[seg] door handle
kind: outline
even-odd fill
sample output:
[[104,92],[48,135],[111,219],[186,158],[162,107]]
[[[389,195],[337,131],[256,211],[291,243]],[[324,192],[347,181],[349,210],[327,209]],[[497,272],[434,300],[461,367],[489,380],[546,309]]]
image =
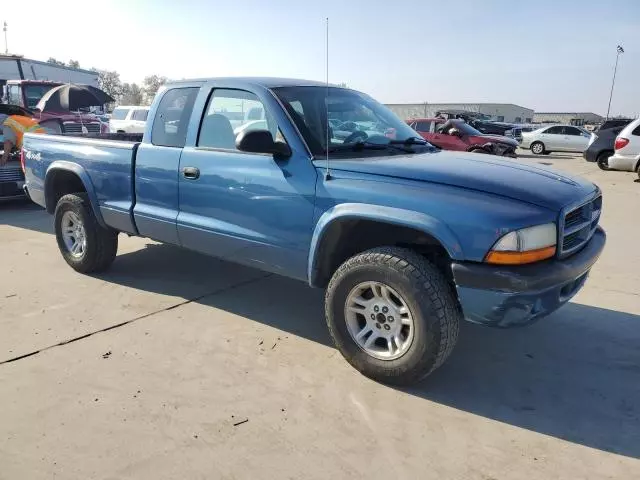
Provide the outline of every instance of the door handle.
[[200,172],[198,168],[194,167],[185,167],[182,169],[182,173],[183,177],[190,180],[194,180],[199,178],[200,174]]

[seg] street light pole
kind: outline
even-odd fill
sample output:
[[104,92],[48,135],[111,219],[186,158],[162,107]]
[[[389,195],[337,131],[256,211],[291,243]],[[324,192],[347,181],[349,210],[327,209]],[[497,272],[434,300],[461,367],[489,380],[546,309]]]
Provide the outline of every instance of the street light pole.
[[617,46],[617,51],[615,64],[614,69],[611,89],[607,112],[606,116],[606,120],[608,120],[609,116],[612,97],[614,89],[618,62],[620,54],[624,52],[624,48],[620,45]]
[[4,35],[5,39],[5,55],[8,55],[8,50],[7,31],[7,23],[8,22],[4,21],[3,26]]

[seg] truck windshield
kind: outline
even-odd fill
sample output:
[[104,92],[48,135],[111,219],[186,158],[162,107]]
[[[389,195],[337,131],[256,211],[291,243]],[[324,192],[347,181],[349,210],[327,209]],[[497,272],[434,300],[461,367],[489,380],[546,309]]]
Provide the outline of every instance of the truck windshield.
[[314,155],[321,156],[326,154],[327,145],[327,123],[329,127],[329,152],[346,151],[339,147],[365,142],[384,145],[401,143],[409,139],[421,138],[417,133],[388,109],[365,94],[344,88],[316,86],[297,86],[295,87],[277,87],[272,90],[283,104]]
[[26,108],[33,109],[35,108],[40,100],[46,92],[55,87],[55,85],[24,85],[23,87],[25,94],[26,104],[27,102]]

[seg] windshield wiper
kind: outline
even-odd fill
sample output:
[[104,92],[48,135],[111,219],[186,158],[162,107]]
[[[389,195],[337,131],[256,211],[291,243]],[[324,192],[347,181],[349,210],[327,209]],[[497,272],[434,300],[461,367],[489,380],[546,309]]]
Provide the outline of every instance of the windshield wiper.
[[390,139],[389,144],[396,145],[426,145],[428,142],[422,138],[414,137],[410,137],[404,140],[391,140]]
[[[390,148],[392,149],[401,151],[405,153],[417,153],[407,145],[413,145],[413,143],[406,144],[404,142],[391,141],[385,144],[362,141],[358,141],[356,142],[347,144],[343,144],[329,149],[329,153],[332,153],[340,151],[358,151],[367,149],[368,150],[385,150]],[[418,145],[424,145],[421,143],[415,143]]]

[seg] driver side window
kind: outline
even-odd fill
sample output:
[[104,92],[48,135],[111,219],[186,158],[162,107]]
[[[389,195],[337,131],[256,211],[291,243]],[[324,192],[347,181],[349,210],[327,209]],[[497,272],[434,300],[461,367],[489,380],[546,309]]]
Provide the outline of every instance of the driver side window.
[[236,150],[236,139],[241,133],[256,130],[268,130],[272,135],[275,141],[284,141],[279,131],[275,121],[267,112],[264,105],[255,94],[243,90],[221,89],[215,89],[211,95],[201,123],[198,139],[197,146],[201,147],[231,150]]

